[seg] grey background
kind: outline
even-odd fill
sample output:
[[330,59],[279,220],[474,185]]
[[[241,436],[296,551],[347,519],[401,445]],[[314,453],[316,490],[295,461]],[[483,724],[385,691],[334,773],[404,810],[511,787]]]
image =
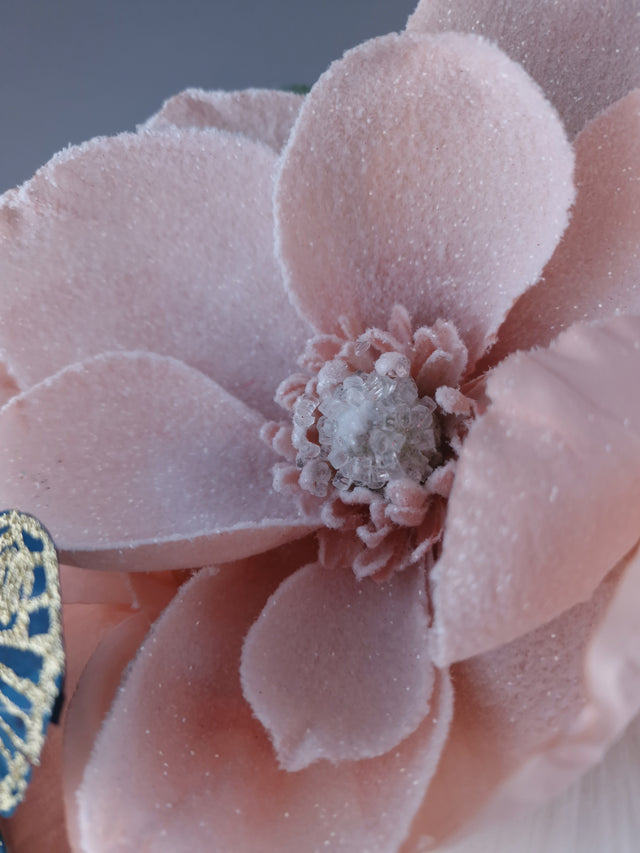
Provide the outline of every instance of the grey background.
[[229,0],[24,0],[0,0],[0,109],[1,123],[0,192],[24,181],[59,149],[98,135],[130,130],[158,109],[165,98],[189,86],[229,89],[259,86],[279,88],[296,83],[311,84],[334,58],[364,39],[402,28],[418,0]]

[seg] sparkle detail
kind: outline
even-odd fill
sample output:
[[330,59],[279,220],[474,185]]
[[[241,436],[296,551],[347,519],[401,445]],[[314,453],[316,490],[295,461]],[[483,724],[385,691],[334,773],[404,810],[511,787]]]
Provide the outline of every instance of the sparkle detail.
[[274,466],[274,489],[295,494],[302,511],[321,521],[318,533],[319,561],[325,565],[351,565],[356,576],[386,580],[391,573],[422,560],[432,564],[438,555],[458,457],[472,420],[486,407],[482,377],[466,382],[468,352],[453,323],[439,319],[431,326],[414,327],[407,311],[401,306],[393,307],[386,329],[357,330],[343,318],[339,323],[343,333],[320,334],[310,339],[299,361],[301,370],[280,383],[275,399],[289,415],[289,420],[265,424],[261,436],[283,460]]
[[[391,480],[407,478],[417,483],[424,483],[433,469],[433,463],[437,454],[438,428],[434,416],[437,404],[428,396],[420,398],[415,381],[409,376],[386,375],[382,364],[377,372],[351,374],[325,399],[316,402],[309,394],[299,397],[294,407],[292,441],[297,450],[297,465],[302,467],[309,463],[310,492],[318,496],[326,496],[330,484],[342,491],[358,485],[373,490],[383,489]],[[314,425],[317,433],[317,444],[307,439],[307,431]]]

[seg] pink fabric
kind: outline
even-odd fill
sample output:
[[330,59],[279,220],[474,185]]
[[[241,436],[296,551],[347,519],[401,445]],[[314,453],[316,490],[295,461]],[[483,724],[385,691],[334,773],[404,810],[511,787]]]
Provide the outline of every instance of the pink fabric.
[[271,198],[275,153],[264,145],[220,131],[176,131],[159,134],[124,135],[111,139],[98,139],[59,154],[18,191],[6,193],[0,207],[0,274],[4,306],[0,318],[0,350],[7,352],[8,366],[23,390],[69,364],[107,350],[149,350],[176,357],[208,374],[240,399],[270,415],[278,413],[272,399],[279,378],[288,372],[308,333],[304,323],[295,314],[282,290],[281,275],[273,256]]
[[[63,782],[64,803],[69,843],[73,851],[81,850],[78,814],[77,792],[81,784],[85,768],[90,758],[98,733],[114,699],[125,669],[135,656],[152,623],[142,612],[122,610],[118,621],[105,631],[88,661],[68,704],[66,714],[62,761],[65,770]],[[154,614],[154,618],[158,616],[158,609]]]
[[[454,666],[453,677],[458,686],[455,721],[436,775],[412,831],[413,842],[426,829],[436,838],[442,838],[464,825],[463,835],[507,816],[516,816],[558,794],[589,766],[603,759],[606,745],[618,739],[637,711],[640,694],[639,664],[640,634],[637,615],[640,604],[640,561],[637,548],[621,562],[588,602],[580,604],[549,624],[500,649]],[[461,767],[472,761],[476,770],[462,776]],[[532,758],[521,766],[522,748],[530,751]],[[413,850],[411,842],[402,851]]]
[[290,566],[281,554],[217,573],[201,572],[180,594],[155,627],[136,660],[97,743],[79,795],[82,841],[91,852],[117,848],[122,851],[180,849],[188,838],[190,849],[256,853],[256,838],[264,850],[300,853],[301,844],[313,851],[339,842],[344,848],[383,853],[397,849],[434,770],[450,718],[451,698],[447,678],[439,678],[433,701],[434,710],[411,737],[383,757],[357,762],[346,761],[334,766],[325,761],[294,774],[279,769],[264,730],[243,699],[237,666],[244,634]]
[[418,32],[436,32],[450,30],[478,33],[497,43],[499,47],[523,66],[540,85],[562,116],[572,137],[601,110],[640,84],[640,18],[635,0],[546,0],[421,0],[407,24],[408,30]]
[[[508,310],[536,279],[555,270],[555,302],[534,286],[531,322],[509,349],[533,343],[555,307],[574,305],[557,323],[595,315],[605,270],[611,310],[634,308],[634,171],[637,103],[631,95],[577,138],[579,190],[573,224],[562,238],[572,198],[572,154],[556,114],[526,74],[494,46],[474,36],[411,33],[368,41],[331,67],[306,99],[278,166],[274,149],[248,138],[280,124],[281,98],[231,96],[226,105],[234,130],[167,127],[67,150],[0,205],[0,287],[5,297],[0,346],[7,373],[23,391],[0,410],[0,475],[5,502],[39,514],[70,559],[99,570],[92,579],[64,570],[65,607],[82,609],[72,643],[72,673],[93,652],[69,705],[64,742],[54,734],[35,792],[10,830],[26,851],[66,814],[68,834],[54,836],[61,853],[82,843],[83,852],[193,849],[244,853],[332,849],[400,853],[554,791],[595,762],[640,705],[638,595],[640,404],[637,390],[640,318],[629,316],[571,328],[547,349],[512,355],[485,378],[486,354]],[[275,387],[286,412],[314,437],[295,401],[371,366],[408,373],[435,399],[433,519],[422,500],[426,482],[393,482],[383,494],[358,484],[342,498],[332,492],[318,515],[304,516],[285,488],[316,481],[298,462],[291,421],[270,424]],[[286,295],[273,246],[272,188],[276,177],[276,243],[290,295],[316,329],[297,316]],[[174,102],[187,125],[206,99]],[[153,620],[154,624],[113,700],[120,673]],[[282,493],[271,490],[273,450],[289,461],[274,471]],[[111,581],[105,570],[135,568],[138,575]],[[599,94],[616,90],[617,60]],[[306,374],[292,374],[295,355],[303,349]],[[585,254],[584,287],[570,273]],[[604,69],[587,39],[585,62]],[[188,571],[211,563],[178,591]],[[597,8],[584,0],[585,22]]]
[[[425,832],[439,842],[464,826],[483,808],[496,807],[498,800],[506,798],[513,776],[522,764],[522,755],[551,754],[571,740],[578,719],[589,712],[589,691],[583,668],[585,657],[612,603],[621,574],[619,569],[601,585],[591,600],[576,606],[549,623],[493,651],[469,659],[453,667],[452,676],[456,685],[456,702],[454,720],[438,770],[413,827],[413,837]],[[528,794],[532,803],[543,801],[550,793],[548,785],[566,785],[572,777],[567,774],[558,783],[558,767],[543,784],[531,784]],[[583,757],[571,767],[573,775],[581,772],[586,763]],[[494,793],[502,787],[501,796]]]
[[605,576],[637,541],[640,525],[640,396],[635,392],[640,365],[640,317],[622,317],[597,326],[574,326],[548,349],[513,355],[495,370],[487,382],[491,406],[472,428],[458,466],[450,502],[442,555],[432,574],[435,616],[433,634],[435,659],[441,666],[489,650],[539,626],[581,600],[588,599]]
[[538,276],[567,224],[567,210],[572,200],[572,153],[556,116],[523,71],[492,46],[474,38],[452,34],[430,36],[391,35],[360,45],[331,66],[306,98],[285,152],[276,194],[277,228],[286,284],[301,312],[322,332],[336,332],[341,314],[362,332],[368,326],[384,327],[395,302],[408,309],[416,326],[431,325],[440,318],[455,322],[474,362],[489,345],[511,304]]
[[418,728],[428,708],[435,678],[427,650],[427,623],[425,577],[423,569],[409,569],[383,584],[357,581],[349,564],[329,569],[317,563],[300,569],[278,588],[247,635],[243,648],[241,675],[244,694],[256,716],[271,735],[280,765],[290,771],[297,771],[322,758],[337,762],[383,755]]
[[575,212],[565,236],[546,268],[540,281],[517,302],[500,331],[498,343],[489,356],[493,362],[510,351],[548,344],[563,329],[582,319],[601,319],[617,312],[640,313],[640,289],[638,278],[640,259],[640,221],[637,212],[640,207],[640,89],[618,102],[587,126],[576,140],[576,181],[578,192]]
[[0,413],[0,490],[3,504],[27,507],[55,532],[56,543],[67,560],[82,565],[141,570],[186,568],[216,559],[231,560],[303,535],[315,526],[300,515],[292,500],[271,490],[271,466],[277,459],[258,439],[262,419],[205,375],[171,358],[145,353],[114,353],[70,367],[11,401]]
[[167,100],[159,112],[153,116],[142,126],[141,130],[163,131],[172,128],[208,128],[213,127],[242,134],[248,138],[265,143],[278,152],[284,147],[304,98],[297,94],[274,90],[252,89],[232,92],[222,91],[207,91],[192,88],[184,91]]

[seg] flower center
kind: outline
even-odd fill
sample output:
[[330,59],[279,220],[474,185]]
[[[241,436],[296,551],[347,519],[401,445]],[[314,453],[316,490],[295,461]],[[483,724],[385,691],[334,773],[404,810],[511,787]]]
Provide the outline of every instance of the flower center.
[[[318,495],[325,495],[330,481],[339,491],[358,486],[374,490],[383,489],[390,481],[407,478],[417,483],[424,483],[433,469],[436,458],[439,432],[434,415],[437,405],[429,396],[420,397],[415,381],[408,374],[408,365],[395,363],[392,370],[385,364],[376,364],[376,369],[369,373],[357,372],[348,376],[321,400],[302,394],[294,408],[293,442],[298,452],[297,465],[307,469],[307,476],[312,475],[311,491]],[[315,426],[317,440],[310,440],[308,433]]]

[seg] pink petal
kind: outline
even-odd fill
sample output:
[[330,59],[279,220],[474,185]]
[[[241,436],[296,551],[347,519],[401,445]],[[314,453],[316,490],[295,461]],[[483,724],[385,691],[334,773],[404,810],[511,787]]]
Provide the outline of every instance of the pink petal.
[[[78,817],[77,794],[98,733],[112,703],[126,666],[132,660],[150,628],[149,620],[141,613],[123,611],[119,622],[115,623],[102,635],[81,676],[67,708],[63,749],[64,771],[64,795],[68,837],[73,849],[81,850]],[[76,642],[83,642],[82,638],[77,638]]]
[[580,601],[588,599],[605,575],[637,541],[640,526],[640,397],[636,390],[640,368],[640,317],[625,317],[592,326],[574,326],[547,350],[515,354],[498,367],[489,379],[488,394],[492,402],[486,414],[477,420],[464,444],[449,505],[443,552],[433,574],[435,618],[433,658],[441,664],[469,657],[506,642],[547,621]]
[[112,353],[72,366],[14,399],[0,411],[0,488],[3,505],[28,507],[49,528],[66,562],[99,568],[176,569],[235,559],[304,535],[315,526],[300,516],[292,498],[272,492],[270,470],[276,455],[258,439],[262,418],[201,373],[173,359],[147,353]]
[[589,601],[578,605],[551,622],[501,648],[456,665],[452,671],[456,692],[456,709],[453,725],[436,775],[414,825],[413,838],[426,833],[438,841],[456,831],[466,834],[480,826],[544,803],[596,763],[640,708],[640,628],[637,617],[640,602],[640,559],[637,554],[626,560],[606,579]]
[[97,742],[79,797],[83,844],[94,853],[111,850],[174,849],[254,853],[258,850],[298,853],[303,850],[340,849],[387,853],[397,850],[434,768],[448,726],[450,697],[447,679],[439,679],[434,701],[434,711],[409,738],[384,757],[334,766],[325,761],[294,774],[279,769],[267,736],[243,699],[237,666],[245,632],[291,567],[262,559],[213,574],[202,572],[186,586],[161,618],[134,663]]
[[383,755],[416,729],[429,710],[429,701],[434,684],[434,673],[427,651],[427,620],[424,570],[416,568],[399,573],[384,585],[371,580],[357,581],[351,567],[329,569],[317,563],[297,571],[272,596],[244,643],[241,672],[244,694],[258,719],[271,735],[280,765],[295,772],[322,758],[337,762]]
[[475,360],[492,340],[510,305],[539,275],[567,224],[567,210],[572,200],[572,153],[556,115],[523,71],[492,46],[475,38],[456,35],[426,36],[391,35],[365,43],[331,66],[306,99],[286,150],[276,193],[276,220],[287,285],[298,308],[320,331],[337,332],[339,315],[346,315],[353,324],[385,327],[394,303],[404,304],[416,325],[430,325],[440,318],[454,321]]
[[581,319],[600,319],[618,312],[632,313],[640,311],[640,288],[638,280],[640,251],[640,89],[620,101],[588,125],[576,139],[576,179],[578,194],[574,215],[561,243],[545,270],[543,278],[517,302],[499,333],[499,340],[490,357],[492,361],[516,349],[524,349],[536,344],[546,345],[564,328]]
[[[636,805],[640,800],[640,717],[638,717],[621,740],[607,754],[604,760],[586,775],[561,797],[543,807],[523,815],[517,815],[463,839],[459,842],[437,848],[439,853],[557,853],[637,853],[640,830],[640,813]],[[403,849],[402,853],[419,853],[415,848]]]
[[284,147],[303,101],[303,97],[294,93],[275,90],[253,89],[238,91],[208,91],[190,88],[168,99],[159,112],[150,118],[140,129],[157,131],[169,128],[216,128],[242,134],[250,139],[265,143],[278,152]]
[[635,0],[579,0],[473,0],[422,0],[406,25],[409,30],[415,32],[435,32],[453,30],[478,33],[495,42],[515,60],[519,62],[540,85],[562,116],[571,135],[575,135],[598,112],[640,84],[640,18]]
[[0,316],[0,345],[20,387],[25,389],[68,364],[111,350],[147,350],[174,356],[210,375],[237,397],[267,413],[279,412],[272,399],[279,382],[292,372],[293,363],[308,333],[283,294],[281,276],[273,256],[272,185],[275,153],[262,144],[218,131],[176,131],[98,139],[60,153],[20,190],[7,193],[0,208],[0,279],[3,284],[3,310]]
[[80,604],[95,604],[118,605],[125,607],[132,607],[136,598],[128,575],[124,573],[93,570],[89,572],[85,569],[67,565],[60,565],[60,579],[62,598],[65,605]]

